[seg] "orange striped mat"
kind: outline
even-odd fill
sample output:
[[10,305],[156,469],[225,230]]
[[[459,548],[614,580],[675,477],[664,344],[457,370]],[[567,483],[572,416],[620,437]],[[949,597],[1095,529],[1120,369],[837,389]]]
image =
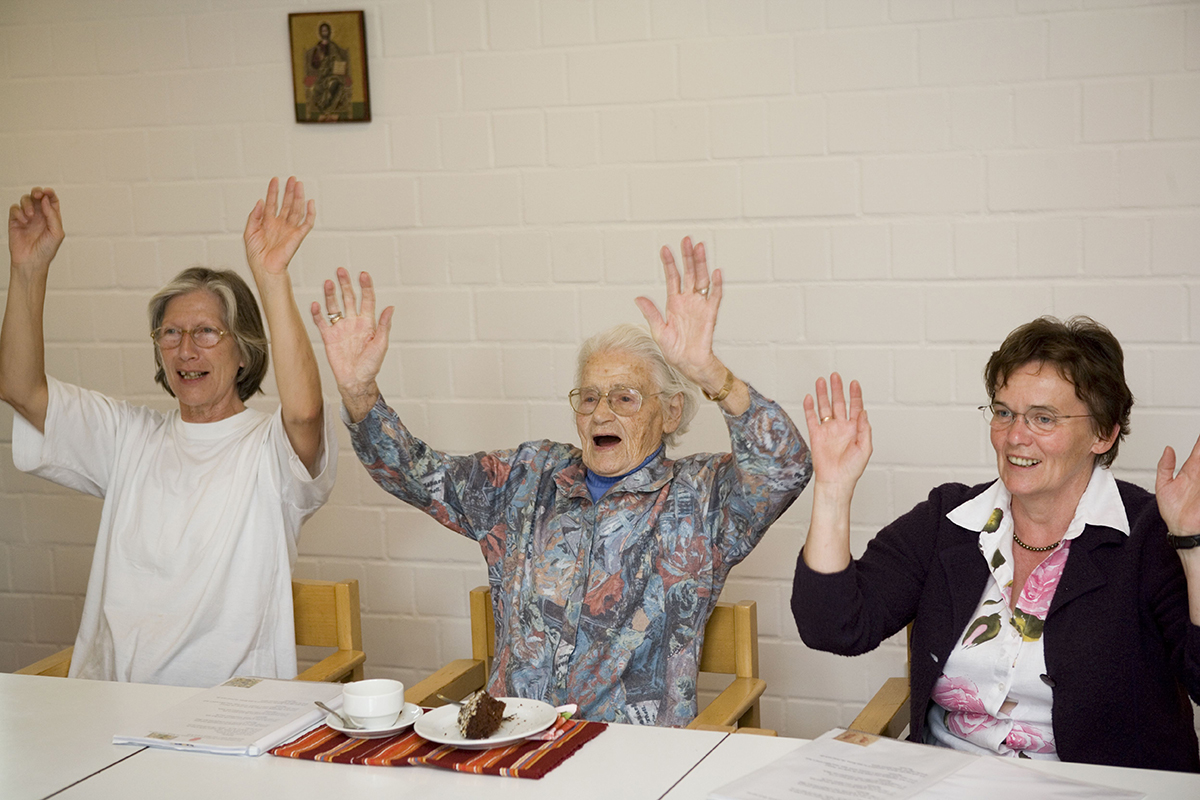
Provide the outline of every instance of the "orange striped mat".
[[387,738],[373,739],[350,738],[322,725],[268,752],[276,756],[336,763],[381,766],[402,766],[427,765],[474,773],[536,779],[541,778],[606,729],[606,723],[564,719],[560,717],[554,726],[562,735],[551,741],[524,741],[488,750],[467,750],[429,742],[411,730]]

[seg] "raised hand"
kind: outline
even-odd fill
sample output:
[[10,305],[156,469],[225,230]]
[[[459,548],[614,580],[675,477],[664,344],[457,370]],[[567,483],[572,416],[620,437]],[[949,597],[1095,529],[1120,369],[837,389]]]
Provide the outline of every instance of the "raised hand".
[[724,367],[714,370],[714,364],[718,363],[712,351],[713,338],[718,310],[722,296],[722,277],[719,269],[709,274],[704,244],[700,243],[693,248],[690,237],[684,237],[680,246],[683,270],[681,275],[669,246],[660,250],[667,287],[665,317],[650,298],[638,297],[635,301],[647,321],[652,335],[668,361],[690,379],[703,386],[714,378],[718,389],[725,375]]
[[810,394],[804,398],[804,408],[808,431],[808,440],[812,454],[815,483],[835,487],[848,498],[864,471],[872,452],[871,428],[863,404],[861,388],[857,381],[851,381],[848,406],[845,397],[841,375],[835,372],[830,377],[828,391],[825,378],[818,378],[815,389],[816,399]]
[[1176,453],[1170,446],[1166,447],[1157,467],[1156,482],[1156,497],[1160,513],[1171,534],[1188,536],[1200,534],[1200,439],[1198,439],[1187,459],[1176,475]]
[[265,201],[259,199],[247,220],[244,236],[247,259],[253,271],[263,270],[269,274],[279,274],[284,272],[303,240],[315,223],[315,200],[305,201],[303,183],[290,176],[285,186],[282,203],[277,206],[278,192],[278,179],[274,178],[270,181]]
[[59,199],[52,188],[34,187],[29,194],[23,196],[19,202],[10,207],[8,223],[9,246],[12,266],[16,268],[48,268],[65,236],[62,223]]
[[326,280],[324,286],[326,313],[322,313],[320,303],[313,302],[311,308],[312,317],[321,335],[329,363],[346,407],[354,421],[361,420],[375,403],[379,393],[376,380],[388,348],[388,339],[394,307],[385,308],[376,323],[375,314],[376,299],[370,274],[363,272],[359,276],[362,298],[359,306],[347,269],[338,268],[337,275],[343,302],[339,304],[333,280]]

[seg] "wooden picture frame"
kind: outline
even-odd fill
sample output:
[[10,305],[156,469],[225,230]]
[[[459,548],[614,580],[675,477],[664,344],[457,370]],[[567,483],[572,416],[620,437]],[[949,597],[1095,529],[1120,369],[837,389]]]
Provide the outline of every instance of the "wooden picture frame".
[[371,120],[364,11],[344,11],[289,13],[288,19],[291,48],[294,103],[297,123],[366,122]]

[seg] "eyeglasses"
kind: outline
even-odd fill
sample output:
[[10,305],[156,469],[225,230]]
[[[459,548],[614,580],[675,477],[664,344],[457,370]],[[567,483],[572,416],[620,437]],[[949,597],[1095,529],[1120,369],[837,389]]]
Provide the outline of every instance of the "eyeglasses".
[[[617,415],[627,417],[636,414],[641,408],[643,401],[643,395],[637,388],[618,386],[604,392],[594,387],[585,387],[573,389],[568,395],[571,406],[575,412],[584,415],[591,415],[596,411],[602,399],[606,399],[610,409]],[[650,395],[662,394],[660,391]]]
[[1018,418],[1022,418],[1027,426],[1033,433],[1043,435],[1052,433],[1061,421],[1078,418],[1087,418],[1094,415],[1060,415],[1042,407],[1032,407],[1023,413],[1017,413],[1002,404],[996,403],[979,407],[992,429],[1001,430],[1011,427]]
[[163,349],[174,349],[181,345],[185,334],[189,336],[195,345],[202,348],[212,348],[218,344],[227,331],[208,326],[201,326],[191,329],[184,329],[173,327],[164,327],[151,332],[151,338]]

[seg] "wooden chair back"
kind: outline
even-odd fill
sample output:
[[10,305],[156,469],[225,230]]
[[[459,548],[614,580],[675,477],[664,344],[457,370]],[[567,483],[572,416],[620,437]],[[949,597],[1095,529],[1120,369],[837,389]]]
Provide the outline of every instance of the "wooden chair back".
[[[302,646],[332,647],[338,650],[297,677],[301,680],[347,681],[362,679],[365,659],[362,643],[358,580],[330,581],[293,579],[292,584],[296,645]],[[21,669],[15,673],[60,677],[68,676],[73,648],[68,648]]]
[[[722,721],[728,724],[728,716],[737,708],[740,725],[757,728],[760,721],[758,697],[766,687],[759,677],[756,602],[743,600],[735,603],[718,602],[707,623],[699,667],[702,672],[731,675],[744,680],[738,691],[719,697],[697,717],[696,727],[722,714]],[[495,652],[495,629],[493,608],[489,587],[481,586],[470,591],[472,659],[483,664],[485,675],[490,675]],[[756,692],[750,702],[746,696]],[[721,711],[727,704],[730,710]],[[744,710],[739,705],[749,705]]]

